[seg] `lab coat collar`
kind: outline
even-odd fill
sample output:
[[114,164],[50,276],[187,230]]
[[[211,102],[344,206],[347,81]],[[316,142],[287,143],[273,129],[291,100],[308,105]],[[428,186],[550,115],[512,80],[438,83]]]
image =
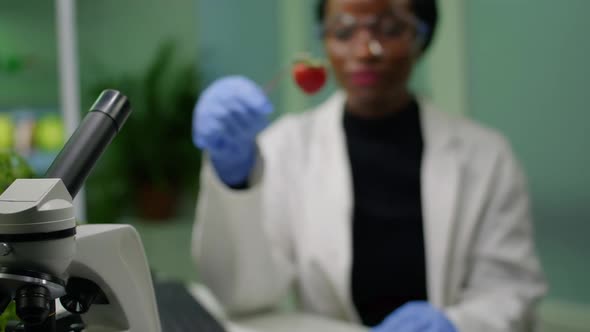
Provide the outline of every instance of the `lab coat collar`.
[[[432,150],[445,149],[456,142],[456,138],[454,134],[452,116],[438,111],[426,98],[419,98],[418,103],[420,107],[420,115],[423,134],[426,147]],[[344,109],[344,105],[346,98],[345,92],[337,91],[316,109],[319,111],[324,110],[329,122],[321,123],[324,125],[327,123],[334,126],[331,129],[340,131],[338,138],[345,138],[342,125],[342,120]]]
[[457,225],[455,225],[459,192],[461,181],[461,168],[456,149],[459,141],[456,135],[453,119],[450,115],[438,111],[423,99],[420,103],[422,124],[425,147],[422,166],[422,197],[423,215],[429,301],[434,305],[442,308],[448,304],[449,300],[448,291],[450,287],[449,283],[448,266],[452,266],[453,238]]

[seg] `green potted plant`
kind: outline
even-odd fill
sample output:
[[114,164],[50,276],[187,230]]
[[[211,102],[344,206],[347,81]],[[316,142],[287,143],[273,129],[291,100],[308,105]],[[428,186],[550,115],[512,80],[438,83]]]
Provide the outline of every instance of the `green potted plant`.
[[[123,209],[126,201],[136,210],[139,216],[145,219],[160,220],[173,216],[180,195],[188,189],[194,189],[197,179],[200,156],[191,141],[191,130],[192,112],[199,90],[197,71],[194,64],[175,64],[176,44],[169,42],[162,45],[144,73],[136,77],[125,77],[118,79],[106,80],[95,87],[93,95],[106,88],[113,88],[121,91],[130,99],[133,111],[124,128],[106,153],[105,157],[89,180],[88,200],[89,204],[89,220],[93,222],[92,210],[102,214],[107,205],[118,204],[117,209]],[[93,206],[93,202],[100,202],[101,197],[111,203]]]
[[4,190],[10,186],[14,180],[21,178],[32,178],[34,174],[31,168],[24,158],[15,153],[11,151],[4,151],[0,153],[0,193],[4,192]]
[[19,321],[19,319],[16,314],[16,309],[13,301],[7,308],[4,313],[0,316],[0,332],[5,332],[6,325],[11,321]]

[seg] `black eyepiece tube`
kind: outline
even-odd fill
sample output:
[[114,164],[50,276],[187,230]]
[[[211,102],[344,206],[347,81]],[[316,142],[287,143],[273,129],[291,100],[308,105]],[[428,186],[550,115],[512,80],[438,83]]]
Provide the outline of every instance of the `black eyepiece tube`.
[[127,97],[115,90],[104,90],[94,104],[51,165],[46,173],[44,178],[61,178],[73,199],[78,192],[97,161],[110,143],[121,129],[131,112],[131,107]]

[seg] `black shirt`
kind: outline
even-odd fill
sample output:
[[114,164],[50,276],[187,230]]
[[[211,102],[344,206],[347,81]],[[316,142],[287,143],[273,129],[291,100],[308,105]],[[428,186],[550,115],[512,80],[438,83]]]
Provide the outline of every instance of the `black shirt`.
[[424,243],[422,218],[420,174],[423,149],[423,142],[420,123],[419,108],[416,102],[412,101],[403,111],[376,119],[367,119],[345,112],[344,124],[351,167],[354,193],[353,235],[352,296],[354,304],[364,324],[370,326],[376,325],[397,308],[409,301],[427,299]]

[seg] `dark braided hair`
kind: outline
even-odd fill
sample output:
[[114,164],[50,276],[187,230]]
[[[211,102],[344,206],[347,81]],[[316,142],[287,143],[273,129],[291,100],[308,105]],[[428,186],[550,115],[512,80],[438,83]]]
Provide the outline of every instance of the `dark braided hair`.
[[[438,9],[436,0],[411,0],[412,9],[414,13],[421,21],[427,25],[428,31],[424,41],[423,50],[426,51],[432,42],[437,25],[438,19]],[[327,0],[319,0],[317,5],[316,18],[319,24],[322,24],[325,18]]]

